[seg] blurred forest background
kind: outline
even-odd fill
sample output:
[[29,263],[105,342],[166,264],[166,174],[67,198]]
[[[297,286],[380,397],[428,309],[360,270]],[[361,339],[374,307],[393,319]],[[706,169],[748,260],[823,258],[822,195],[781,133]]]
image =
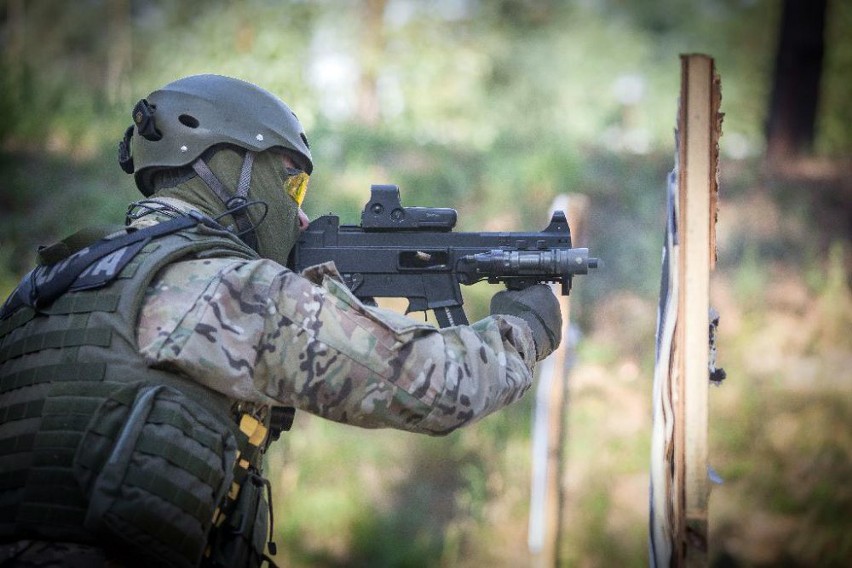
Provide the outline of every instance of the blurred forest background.
[[[672,167],[681,52],[713,55],[722,81],[721,197],[718,229],[719,263],[711,284],[714,304],[721,314],[718,363],[729,373],[724,385],[711,391],[711,464],[725,482],[714,487],[710,502],[711,560],[714,566],[848,566],[852,561],[852,307],[850,288],[850,208],[852,204],[852,1],[815,2],[789,1],[806,10],[782,33],[782,0],[429,0],[184,0],[1,0],[0,11],[0,291],[4,297],[33,263],[35,248],[92,223],[122,219],[126,204],[139,196],[116,164],[116,147],[136,101],[167,82],[188,74],[214,72],[254,81],[284,98],[300,116],[311,140],[316,166],[305,209],[313,217],[333,210],[354,224],[374,182],[399,184],[405,205],[456,207],[460,230],[527,230],[544,228],[555,195],[576,192],[590,199],[585,245],[606,261],[605,269],[576,280],[571,315],[581,338],[569,383],[565,518],[560,557],[569,566],[646,566],[652,369],[667,173]],[[344,427],[301,414],[270,457],[279,563],[289,566],[524,566],[532,561],[527,545],[530,481],[530,436],[533,394],[513,407],[449,437],[436,439]],[[485,315],[492,286],[465,290],[470,319]],[[777,58],[782,37],[793,40],[793,59]]]

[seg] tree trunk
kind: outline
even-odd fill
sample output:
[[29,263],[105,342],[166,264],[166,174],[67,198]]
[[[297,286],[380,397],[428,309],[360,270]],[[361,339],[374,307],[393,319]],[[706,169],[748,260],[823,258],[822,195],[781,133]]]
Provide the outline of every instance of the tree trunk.
[[378,83],[379,75],[379,66],[385,47],[384,23],[383,19],[387,0],[366,0],[362,3],[364,24],[362,28],[360,63],[361,63],[360,77],[358,85],[357,114],[358,120],[365,125],[374,126],[379,122],[381,114]]
[[9,90],[8,94],[15,103],[23,102],[23,85],[25,65],[26,39],[26,28],[25,9],[23,0],[9,0],[6,7],[8,35],[3,62],[5,69],[8,74],[4,82]]
[[823,60],[825,19],[827,0],[784,0],[767,125],[767,159],[772,164],[779,164],[811,152],[813,146]]
[[131,6],[129,0],[112,0],[108,5],[107,31],[109,39],[107,57],[105,89],[108,102],[112,104],[123,102],[127,103],[131,97],[131,89],[129,76],[132,64],[132,39]]

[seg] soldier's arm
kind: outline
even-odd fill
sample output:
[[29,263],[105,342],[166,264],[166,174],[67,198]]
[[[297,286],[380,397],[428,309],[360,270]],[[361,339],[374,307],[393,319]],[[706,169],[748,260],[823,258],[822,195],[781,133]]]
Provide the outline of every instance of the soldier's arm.
[[[439,330],[430,325],[386,311],[364,306],[328,274],[313,274],[313,282],[267,261],[229,264],[202,285],[205,277],[196,273],[197,298],[192,302],[188,291],[182,298],[174,283],[193,281],[188,273],[200,268],[195,261],[171,268],[155,284],[144,308],[140,328],[140,346],[154,364],[169,366],[235,398],[289,405],[335,421],[367,427],[388,427],[440,435],[482,417],[518,399],[530,385],[535,352],[528,326],[512,316],[490,317],[469,326]],[[162,319],[171,305],[193,303],[176,324],[174,317],[155,334],[151,319]]]

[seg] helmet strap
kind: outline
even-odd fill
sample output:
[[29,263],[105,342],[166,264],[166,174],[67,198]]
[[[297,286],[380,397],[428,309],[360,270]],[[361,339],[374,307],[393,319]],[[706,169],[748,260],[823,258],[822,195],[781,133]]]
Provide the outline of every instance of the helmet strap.
[[232,195],[225,185],[215,174],[201,157],[192,164],[192,168],[205,183],[223,203],[227,212],[231,212],[236,224],[236,234],[249,246],[257,252],[258,243],[254,225],[248,214],[247,199],[251,182],[252,168],[256,154],[252,151],[246,151],[244,158],[236,191]]

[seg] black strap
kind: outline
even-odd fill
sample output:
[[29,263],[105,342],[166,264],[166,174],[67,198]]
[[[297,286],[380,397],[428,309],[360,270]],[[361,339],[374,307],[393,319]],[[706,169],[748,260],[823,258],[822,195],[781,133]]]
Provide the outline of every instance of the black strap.
[[270,415],[269,434],[267,440],[267,448],[270,443],[278,440],[282,432],[290,430],[294,421],[295,413],[295,408],[291,407],[283,407],[273,406],[270,410]]
[[192,166],[194,170],[223,203],[227,203],[231,196],[225,185],[219,179],[203,159],[199,159],[192,163]]
[[[222,229],[215,221],[195,212],[190,212],[188,215],[143,228],[112,239],[104,239],[86,248],[55,264],[39,266],[28,274],[0,310],[0,320],[5,319],[22,306],[30,306],[37,309],[47,306],[72,287],[80,276],[94,263],[122,249],[128,249],[115,262],[116,266],[123,262],[122,266],[131,260],[136,253],[153,239],[180,231],[202,223]],[[93,284],[75,287],[75,289],[93,288]]]
[[131,152],[131,142],[134,126],[132,125],[125,130],[123,140],[119,142],[118,158],[119,164],[123,171],[128,174],[134,173],[135,167]]
[[247,151],[244,157],[236,192],[232,195],[226,186],[215,174],[201,157],[192,164],[193,169],[222,202],[226,209],[226,213],[231,214],[236,224],[236,233],[252,250],[257,250],[258,243],[253,223],[247,213],[248,193],[250,186],[252,169],[255,156],[255,152]]

